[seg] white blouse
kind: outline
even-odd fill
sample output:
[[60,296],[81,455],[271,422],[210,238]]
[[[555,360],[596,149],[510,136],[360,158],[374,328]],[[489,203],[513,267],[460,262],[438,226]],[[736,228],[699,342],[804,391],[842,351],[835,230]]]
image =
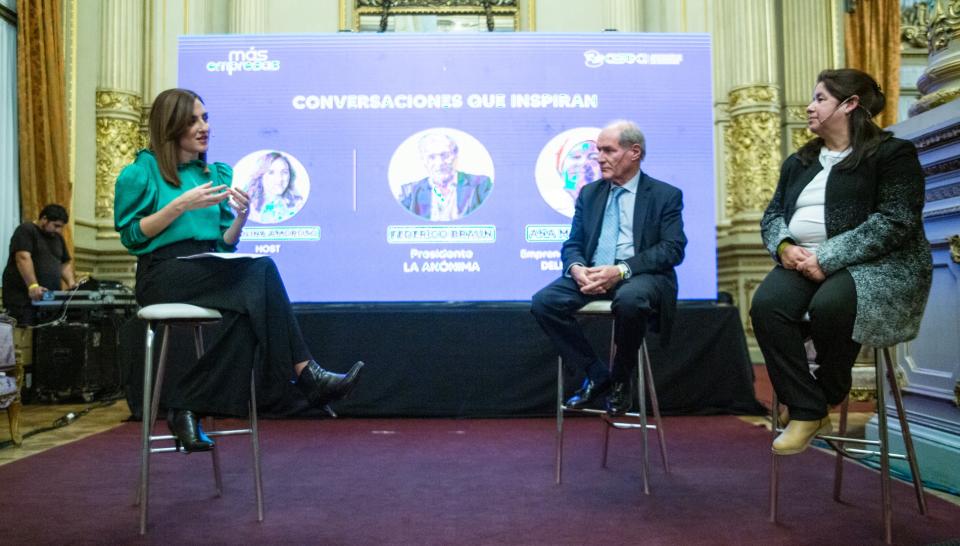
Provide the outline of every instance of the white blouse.
[[822,169],[802,191],[797,199],[795,212],[791,219],[788,228],[797,244],[809,250],[815,250],[827,237],[824,216],[825,193],[827,180],[832,167],[849,155],[853,149],[849,148],[840,152],[834,152],[822,146],[819,158]]

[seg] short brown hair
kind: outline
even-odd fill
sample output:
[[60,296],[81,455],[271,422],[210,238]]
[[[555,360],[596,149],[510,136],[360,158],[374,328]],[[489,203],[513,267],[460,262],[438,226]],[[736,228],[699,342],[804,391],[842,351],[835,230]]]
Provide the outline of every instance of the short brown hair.
[[[202,98],[194,92],[186,89],[172,88],[161,92],[155,99],[151,108],[149,123],[150,148],[155,154],[161,174],[166,181],[176,187],[181,186],[177,168],[179,161],[179,140],[194,122],[194,113],[195,101],[203,102]],[[202,161],[206,162],[206,153],[199,155]]]

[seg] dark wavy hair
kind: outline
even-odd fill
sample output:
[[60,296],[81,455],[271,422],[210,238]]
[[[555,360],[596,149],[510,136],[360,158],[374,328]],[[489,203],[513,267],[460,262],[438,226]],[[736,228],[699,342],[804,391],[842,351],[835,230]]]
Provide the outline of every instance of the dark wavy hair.
[[[840,169],[855,169],[862,160],[874,154],[881,143],[893,136],[891,132],[883,130],[873,121],[874,117],[882,112],[886,104],[886,99],[875,79],[868,74],[856,69],[845,68],[833,70],[824,70],[817,76],[817,83],[822,83],[828,92],[841,103],[856,95],[859,99],[859,105],[850,114],[848,119],[851,153],[833,168]],[[818,158],[824,139],[817,137],[807,143],[798,150],[797,155],[805,166]]]

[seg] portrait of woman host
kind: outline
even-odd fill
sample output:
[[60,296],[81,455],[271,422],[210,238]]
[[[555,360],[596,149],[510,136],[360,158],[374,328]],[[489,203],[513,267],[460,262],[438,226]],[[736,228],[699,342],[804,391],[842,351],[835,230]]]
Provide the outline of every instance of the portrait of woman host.
[[150,145],[122,170],[115,185],[115,227],[128,251],[137,256],[136,299],[141,306],[163,303],[187,303],[219,310],[224,318],[199,361],[174,360],[169,378],[178,377],[173,388],[164,389],[161,404],[169,410],[167,421],[179,447],[189,452],[210,450],[214,443],[200,430],[198,415],[246,416],[249,401],[251,369],[256,371],[257,383],[294,381],[309,403],[320,408],[347,395],[355,385],[362,362],[357,362],[345,375],[325,370],[311,357],[275,263],[268,257],[225,260],[212,257],[186,260],[177,258],[213,251],[234,253],[249,214],[250,200],[244,191],[231,188],[232,169],[224,163],[207,163],[210,129],[204,103],[193,91],[171,88],[160,93],[153,102],[149,122]]
[[303,204],[304,198],[298,190],[296,170],[292,166],[290,161],[283,153],[272,151],[263,155],[257,162],[257,169],[250,178],[247,188],[251,204],[250,219],[256,222],[266,224],[280,223],[292,217],[299,211]]
[[[821,71],[807,109],[808,127],[816,137],[784,161],[775,191],[761,221],[762,240],[777,264],[756,290],[749,314],[776,393],[787,409],[779,415],[786,428],[773,442],[772,452],[786,456],[804,451],[816,434],[832,431],[828,410],[843,401],[851,388],[851,370],[861,346],[884,347],[916,338],[932,281],[932,257],[922,221],[924,178],[914,145],[879,128],[872,119],[885,108],[885,95],[871,75],[852,69]],[[803,343],[807,334],[813,340],[817,369],[811,373]]]

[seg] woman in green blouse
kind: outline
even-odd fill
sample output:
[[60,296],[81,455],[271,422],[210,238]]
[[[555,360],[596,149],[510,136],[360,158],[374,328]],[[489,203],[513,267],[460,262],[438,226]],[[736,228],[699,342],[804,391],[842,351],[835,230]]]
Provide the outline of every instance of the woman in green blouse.
[[249,197],[245,192],[231,187],[232,169],[223,163],[206,163],[210,129],[202,99],[190,90],[170,89],[159,94],[152,105],[149,124],[150,148],[139,152],[135,161],[120,172],[115,189],[115,226],[125,247],[138,258],[136,293],[139,305],[178,302],[219,309],[224,319],[216,337],[197,363],[178,363],[186,369],[176,370],[176,388],[168,390],[163,401],[169,411],[167,420],[172,432],[187,451],[211,450],[213,443],[199,430],[196,414],[245,415],[249,399],[249,376],[255,365],[259,379],[293,379],[312,405],[321,407],[350,393],[363,363],[358,361],[345,375],[324,370],[312,358],[300,330],[275,263],[269,257],[229,260],[210,258],[183,260],[177,258],[204,252],[234,252],[249,213]]

